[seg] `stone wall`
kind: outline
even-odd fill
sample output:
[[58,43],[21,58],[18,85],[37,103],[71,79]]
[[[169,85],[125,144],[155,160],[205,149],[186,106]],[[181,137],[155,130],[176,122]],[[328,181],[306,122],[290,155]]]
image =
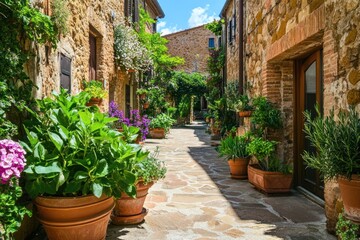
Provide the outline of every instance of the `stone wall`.
[[[59,42],[56,49],[42,46],[38,49],[38,53],[35,59],[29,65],[29,71],[38,87],[34,95],[38,98],[50,95],[53,90],[59,91],[60,85],[60,55],[62,54],[71,59],[71,93],[75,94],[81,91],[82,87],[81,83],[84,80],[89,81],[89,60],[90,56],[89,37],[90,31],[96,36],[97,50],[97,79],[102,80],[107,91],[109,90],[109,82],[113,81],[116,76],[113,53],[113,23],[124,16],[124,5],[123,1],[109,0],[95,0],[89,1],[76,0],[67,2],[70,13],[68,21],[68,34],[59,36]],[[108,99],[105,99],[102,104],[102,110],[106,111],[108,107]]]
[[[275,134],[274,138],[281,141],[280,154],[287,162],[292,162],[297,158],[293,154],[294,128],[294,119],[297,112],[295,93],[298,91],[297,87],[296,64],[317,50],[321,49],[323,62],[322,66],[323,74],[323,94],[322,99],[324,107],[324,113],[327,114],[333,108],[337,111],[341,109],[346,109],[351,105],[355,105],[359,111],[360,95],[360,68],[359,64],[360,44],[360,4],[358,0],[339,1],[335,0],[262,0],[258,1],[247,1],[245,8],[246,16],[245,20],[246,28],[245,32],[246,42],[246,75],[248,83],[251,87],[250,92],[252,96],[262,95],[266,96],[282,110],[285,127],[282,133]],[[325,191],[325,197],[330,200],[326,202],[326,212],[329,219],[328,224],[328,229],[333,232],[335,220],[337,215],[335,206],[339,195],[336,184],[327,184]]]
[[175,56],[181,57],[185,59],[185,64],[180,66],[176,67],[176,70],[182,70],[189,73],[194,72],[207,73],[207,60],[209,56],[208,46],[208,42],[209,38],[215,38],[215,44],[217,47],[217,40],[214,34],[210,31],[204,28],[204,25],[163,36],[169,41],[167,45],[169,50],[169,54]]

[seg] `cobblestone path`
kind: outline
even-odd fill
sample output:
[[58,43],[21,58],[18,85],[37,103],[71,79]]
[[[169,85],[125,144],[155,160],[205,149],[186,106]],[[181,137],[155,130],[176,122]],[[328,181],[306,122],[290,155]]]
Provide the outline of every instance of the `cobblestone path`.
[[227,162],[219,157],[214,148],[210,146],[210,136],[206,133],[203,125],[193,125],[186,128],[172,129],[166,140],[148,139],[145,145],[148,149],[160,148],[160,158],[165,161],[168,168],[167,178],[158,182],[151,188],[145,204],[149,211],[144,223],[137,226],[122,227],[109,225],[107,240],[127,239],[131,240],[144,239],[160,240],[165,239],[173,240],[202,239],[281,239],[304,240],[319,240],[323,239],[330,240],[336,238],[326,233],[324,210],[295,191],[287,195],[267,196],[257,191],[245,180],[235,180],[230,178]]

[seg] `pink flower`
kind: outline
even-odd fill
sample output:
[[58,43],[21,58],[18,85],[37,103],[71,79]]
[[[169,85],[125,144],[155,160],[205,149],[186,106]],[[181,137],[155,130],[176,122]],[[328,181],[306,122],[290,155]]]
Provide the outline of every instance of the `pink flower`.
[[26,152],[25,151],[18,143],[11,140],[10,140],[4,139],[6,140],[0,140],[0,179],[2,184],[7,184],[12,177],[16,177],[18,178],[20,177],[21,173],[24,169],[26,161],[25,156]]

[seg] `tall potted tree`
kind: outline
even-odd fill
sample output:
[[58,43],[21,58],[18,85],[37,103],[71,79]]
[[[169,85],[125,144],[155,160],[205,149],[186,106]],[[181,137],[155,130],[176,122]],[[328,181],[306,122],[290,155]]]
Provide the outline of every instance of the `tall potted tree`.
[[230,168],[230,173],[232,178],[245,179],[247,178],[247,168],[249,161],[249,154],[247,148],[249,141],[248,137],[240,136],[234,136],[230,135],[220,141],[220,144],[217,149],[221,157],[225,156]]
[[107,226],[114,203],[113,196],[119,197],[122,191],[134,197],[136,193],[135,185],[136,177],[131,171],[131,161],[120,150],[123,145],[118,132],[110,129],[107,125],[117,119],[110,118],[100,112],[98,108],[89,108],[84,105],[90,97],[87,93],[83,92],[76,96],[69,96],[63,89],[60,94],[55,94],[53,99],[48,98],[38,101],[38,111],[34,112],[29,110],[33,116],[33,120],[26,129],[27,141],[22,144],[27,152],[27,165],[24,171],[26,180],[25,189],[34,200],[38,219],[43,225],[49,239],[54,240],[60,239],[64,240],[83,239],[105,239]]
[[341,111],[336,118],[332,110],[329,116],[325,117],[321,115],[319,110],[317,110],[317,117],[314,118],[310,113],[306,112],[305,117],[306,121],[304,130],[307,138],[310,140],[312,146],[316,148],[316,153],[304,152],[303,157],[307,164],[311,167],[320,171],[326,180],[337,179],[339,186],[341,196],[343,200],[345,217],[355,222],[360,223],[360,144],[360,117],[356,110],[352,108],[347,112]]

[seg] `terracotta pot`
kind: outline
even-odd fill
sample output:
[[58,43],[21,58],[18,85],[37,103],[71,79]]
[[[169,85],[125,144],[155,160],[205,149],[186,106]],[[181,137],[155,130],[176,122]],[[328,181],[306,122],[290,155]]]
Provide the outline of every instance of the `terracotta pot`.
[[104,196],[100,198],[90,195],[91,196],[73,197],[37,197],[34,202],[37,209],[37,216],[39,220],[43,225],[49,240],[85,240],[92,239],[100,240],[105,239],[108,224],[111,212],[114,206],[114,199],[111,197]]
[[146,102],[144,103],[143,104],[143,108],[145,109],[149,108],[149,104],[150,103]]
[[146,93],[141,93],[143,94],[139,94],[139,99],[144,100],[146,97]]
[[229,159],[228,162],[230,169],[231,178],[242,179],[246,179],[247,177],[247,167],[249,162],[249,158],[237,158],[235,159]]
[[136,139],[135,142],[137,144],[141,144],[142,142],[141,143],[142,138],[141,134],[139,134]]
[[352,175],[352,176],[351,180],[348,179],[344,177],[339,177],[338,180],[340,191],[340,193],[342,197],[344,208],[345,217],[350,220],[354,221],[356,223],[360,224],[360,175]]
[[242,117],[251,117],[252,111],[242,111],[238,112],[239,116]]
[[292,180],[292,175],[290,174],[285,174],[278,172],[274,172],[264,171],[260,169],[258,165],[250,165],[252,164],[248,165],[248,181],[252,184],[257,188],[267,193],[279,193],[288,192],[291,190]]
[[153,128],[149,130],[150,136],[151,138],[156,139],[161,139],[165,138],[165,129],[163,128]]
[[142,222],[147,212],[143,207],[149,189],[153,184],[153,182],[149,183],[145,185],[141,180],[136,186],[137,193],[136,198],[129,197],[126,193],[122,193],[121,198],[117,199],[115,207],[111,216],[112,222],[113,224],[118,225],[136,224]]
[[102,104],[102,99],[100,98],[91,98],[87,104],[86,102],[86,106],[96,106],[94,105],[100,106],[101,102]]

